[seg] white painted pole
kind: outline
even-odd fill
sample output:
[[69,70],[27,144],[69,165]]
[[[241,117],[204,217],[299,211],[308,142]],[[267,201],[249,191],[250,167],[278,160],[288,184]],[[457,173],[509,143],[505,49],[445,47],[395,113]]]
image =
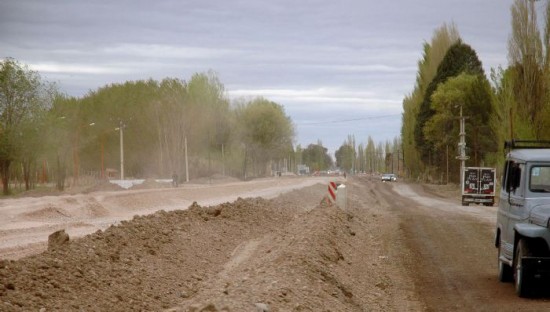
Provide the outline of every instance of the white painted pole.
[[224,144],[221,145],[222,153],[222,176],[226,177],[225,176],[225,157],[224,148]]
[[125,179],[124,172],[124,157],[123,138],[123,124],[121,120],[119,125],[120,139],[120,166],[121,176],[121,180],[123,180]]
[[184,141],[185,147],[185,158],[186,176],[186,182],[189,182],[189,178],[188,163],[188,155],[187,138],[186,136]]

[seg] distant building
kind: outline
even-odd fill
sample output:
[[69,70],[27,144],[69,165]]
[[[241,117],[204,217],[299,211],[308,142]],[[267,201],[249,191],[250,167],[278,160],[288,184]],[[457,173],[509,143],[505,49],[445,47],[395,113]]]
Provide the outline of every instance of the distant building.
[[297,165],[298,173],[300,175],[308,175],[310,172],[310,170],[308,166],[301,164],[299,165]]

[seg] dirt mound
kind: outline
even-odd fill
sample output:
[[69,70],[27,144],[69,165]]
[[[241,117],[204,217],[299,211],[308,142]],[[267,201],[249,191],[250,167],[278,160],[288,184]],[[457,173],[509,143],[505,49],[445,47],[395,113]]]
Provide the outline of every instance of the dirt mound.
[[145,181],[143,181],[143,183],[135,185],[130,188],[131,190],[148,189],[165,188],[169,188],[173,187],[172,183],[170,182],[158,182],[154,179],[145,179]]
[[103,217],[108,216],[110,212],[99,203],[95,200],[90,200],[85,204],[84,211],[85,215],[92,218]]
[[3,309],[17,311],[38,310],[43,307],[49,310],[108,310],[112,311],[145,310],[151,311],[174,306],[183,298],[191,296],[199,290],[198,285],[210,276],[216,268],[222,267],[242,238],[260,236],[289,221],[292,217],[285,208],[275,210],[269,201],[258,199],[241,200],[206,209],[195,204],[185,211],[159,212],[149,216],[136,217],[131,221],[124,221],[118,225],[71,242],[67,246],[17,261],[0,261],[0,280],[4,281],[0,288],[0,301]]
[[0,261],[0,305],[5,311],[72,310],[129,311],[324,311],[328,309],[335,311],[395,310],[391,304],[396,297],[409,295],[405,292],[396,289],[387,274],[387,258],[377,239],[381,234],[378,224],[386,220],[371,213],[364,199],[369,196],[366,189],[358,191],[356,197],[350,196],[350,208],[346,210],[318,206],[326,191],[326,186],[318,185],[299,191],[295,191],[272,200],[255,199],[242,199],[212,207],[201,207],[195,203],[187,210],[161,211],[149,216],[136,216],[131,220],[87,236],[41,254],[16,261]]
[[317,208],[295,219],[287,225],[260,239],[249,240],[237,246],[232,252],[232,256],[221,271],[204,282],[205,286],[200,293],[186,301],[172,311],[191,311],[195,308],[203,309],[209,306],[221,311],[254,311],[258,304],[267,307],[272,311],[288,311],[295,310],[322,311],[328,307],[336,311],[347,311],[359,306],[362,299],[352,292],[354,282],[353,277],[341,273],[347,270],[352,263],[352,259],[347,259],[351,245],[348,241],[354,239],[355,234],[347,224],[353,217],[338,208]]
[[48,206],[48,207],[27,213],[23,214],[23,217],[29,220],[45,220],[63,218],[70,218],[71,216],[67,211],[61,208],[50,206]]

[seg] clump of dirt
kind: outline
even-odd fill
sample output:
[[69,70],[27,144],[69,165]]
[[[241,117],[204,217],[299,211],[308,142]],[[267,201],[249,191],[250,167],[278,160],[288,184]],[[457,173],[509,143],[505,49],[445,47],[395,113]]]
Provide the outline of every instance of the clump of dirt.
[[70,239],[68,234],[64,230],[60,230],[53,233],[48,236],[48,250],[53,250],[65,247],[67,245],[68,245]]

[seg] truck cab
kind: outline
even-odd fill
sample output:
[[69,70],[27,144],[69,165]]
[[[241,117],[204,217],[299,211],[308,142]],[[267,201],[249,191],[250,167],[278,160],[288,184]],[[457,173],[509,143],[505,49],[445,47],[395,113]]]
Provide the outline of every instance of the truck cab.
[[498,249],[499,280],[503,282],[514,281],[516,292],[521,297],[529,296],[536,288],[538,281],[550,277],[550,141],[511,141],[504,144],[508,151],[503,172],[496,228],[495,245]]

